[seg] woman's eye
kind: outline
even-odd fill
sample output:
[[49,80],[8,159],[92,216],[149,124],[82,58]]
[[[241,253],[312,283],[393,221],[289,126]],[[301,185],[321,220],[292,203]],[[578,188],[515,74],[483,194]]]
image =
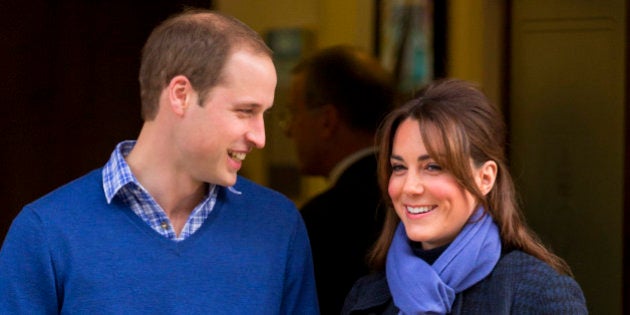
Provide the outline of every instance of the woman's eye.
[[403,165],[397,164],[392,164],[391,167],[392,168],[392,172],[397,172],[402,171],[406,169]]
[[441,171],[442,169],[442,167],[437,164],[433,163],[429,163],[428,165],[427,163],[426,169],[430,171]]

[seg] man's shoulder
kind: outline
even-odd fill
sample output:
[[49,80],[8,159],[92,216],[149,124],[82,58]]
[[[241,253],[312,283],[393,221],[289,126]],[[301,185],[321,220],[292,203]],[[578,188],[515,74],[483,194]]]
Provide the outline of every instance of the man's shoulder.
[[288,197],[277,191],[254,182],[244,177],[239,176],[235,185],[231,187],[224,189],[226,197],[229,203],[246,205],[258,208],[283,209],[293,212],[297,212],[295,205]]
[[90,172],[80,177],[57,188],[23,207],[14,220],[14,222],[19,221],[31,228],[33,221],[48,227],[69,226],[77,226],[77,222],[82,222],[89,219],[90,214],[93,214],[97,208],[107,205],[102,187],[102,179],[99,168]]
[[331,188],[328,195],[330,198],[346,200],[353,202],[361,202],[364,204],[373,204],[380,200],[381,194],[378,182],[377,173],[377,164],[374,157],[371,155],[362,158],[351,165],[344,171],[336,182]]
[[356,161],[347,168],[340,177],[340,180],[337,182],[350,181],[360,181],[364,183],[364,185],[366,181],[377,183],[377,162],[375,156],[372,155],[368,155]]
[[234,186],[227,189],[237,194],[247,194],[251,197],[262,198],[267,198],[273,200],[286,201],[290,201],[287,197],[281,193],[275,190],[257,183],[247,178],[240,176],[238,176],[237,180]]
[[286,235],[287,231],[294,231],[297,226],[304,226],[298,210],[293,202],[282,194],[274,190],[253,182],[245,178],[239,176],[235,185],[231,187],[222,187],[217,198],[217,208],[223,221],[235,224],[234,229],[256,231],[263,234],[270,239],[276,235]]
[[39,198],[27,205],[27,207],[35,209],[43,209],[58,208],[70,205],[75,205],[87,202],[93,202],[94,198],[98,198],[100,200],[104,200],[104,193],[102,187],[102,181],[101,168],[90,171],[86,174],[67,183],[59,187]]
[[372,218],[373,212],[382,207],[381,192],[378,186],[378,182],[376,174],[376,162],[374,157],[370,155],[362,158],[351,165],[343,172],[335,184],[319,194],[308,200],[301,208],[301,212],[308,216],[314,215],[315,216],[329,217],[331,215],[339,219],[338,215],[347,215],[356,219],[357,215]]

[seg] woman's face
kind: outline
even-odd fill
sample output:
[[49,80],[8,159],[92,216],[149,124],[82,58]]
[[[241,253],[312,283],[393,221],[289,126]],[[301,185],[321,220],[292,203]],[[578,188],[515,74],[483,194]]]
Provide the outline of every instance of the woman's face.
[[[420,242],[425,250],[442,246],[452,242],[463,227],[475,209],[477,203],[473,195],[459,184],[454,176],[449,171],[445,170],[430,157],[423,142],[418,121],[414,119],[408,118],[399,125],[394,137],[390,159],[392,171],[389,181],[388,192],[396,212],[404,225],[408,238],[413,241]],[[478,183],[482,180],[475,178]]]

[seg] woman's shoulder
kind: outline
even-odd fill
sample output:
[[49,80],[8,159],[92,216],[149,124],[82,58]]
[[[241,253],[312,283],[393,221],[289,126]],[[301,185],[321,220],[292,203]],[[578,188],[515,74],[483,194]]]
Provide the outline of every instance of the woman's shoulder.
[[384,272],[378,272],[359,278],[355,283],[346,298],[341,314],[396,314],[387,282],[386,276]]
[[[539,259],[531,255],[520,250],[511,250],[504,254],[498,262],[494,272],[497,273],[506,273],[518,276],[536,276],[540,275],[551,276],[559,275],[551,266]],[[526,274],[525,271],[534,272],[534,275]]]
[[561,274],[543,261],[531,255],[519,250],[513,250],[504,254],[489,277],[482,281],[482,286],[494,292],[499,292],[510,301],[511,311],[520,310],[525,313],[558,314],[587,314],[586,305],[582,290],[579,285],[572,277]]
[[364,276],[358,279],[353,286],[346,300],[348,302],[350,301],[359,306],[371,304],[379,304],[387,302],[391,297],[385,273],[383,272],[379,272]]
[[548,264],[540,259],[520,250],[512,250],[503,254],[492,273],[494,276],[507,277],[511,278],[514,284],[521,286],[529,283],[534,284],[539,283],[550,284],[550,282],[558,282],[578,285],[573,278],[567,275],[562,274],[557,271]]

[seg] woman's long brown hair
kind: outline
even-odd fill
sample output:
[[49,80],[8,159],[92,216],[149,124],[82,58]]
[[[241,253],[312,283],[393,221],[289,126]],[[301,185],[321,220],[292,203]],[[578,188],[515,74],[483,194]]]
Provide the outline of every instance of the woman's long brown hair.
[[[554,254],[544,246],[534,232],[528,228],[518,205],[514,185],[505,160],[506,128],[502,117],[496,108],[491,105],[485,95],[471,83],[460,80],[449,79],[435,82],[423,90],[419,95],[389,114],[381,125],[377,134],[377,144],[379,148],[378,165],[379,184],[388,208],[382,232],[368,257],[372,270],[384,270],[387,254],[397,225],[400,221],[387,194],[389,178],[392,172],[390,165],[393,138],[399,125],[407,119],[418,120],[423,141],[431,157],[454,176],[462,186],[474,195],[476,199],[492,217],[499,227],[503,246],[521,250],[542,260],[562,274],[572,275],[570,268],[564,260]],[[494,186],[485,197],[477,187],[472,176],[471,159],[477,167],[488,161],[494,161],[497,165],[498,171]]]

